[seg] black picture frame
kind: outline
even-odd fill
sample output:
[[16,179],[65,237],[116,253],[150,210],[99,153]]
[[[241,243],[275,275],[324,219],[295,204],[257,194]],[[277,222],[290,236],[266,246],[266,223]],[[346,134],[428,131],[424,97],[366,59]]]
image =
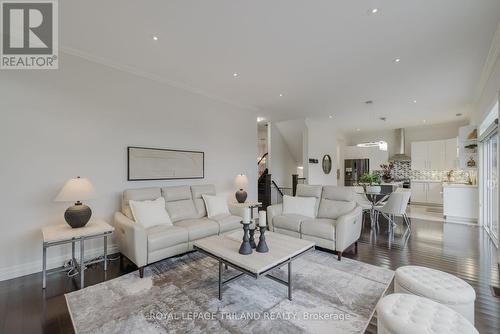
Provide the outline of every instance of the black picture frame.
[[[127,181],[144,181],[167,180],[172,180],[195,179],[204,179],[205,175],[205,154],[203,151],[185,150],[172,149],[158,148],[147,147],[135,146],[127,146]],[[130,156],[131,150],[141,150],[164,151],[177,152],[194,153],[201,154],[202,158],[202,176],[192,177],[177,177],[155,178],[132,178],[131,175],[130,160]]]

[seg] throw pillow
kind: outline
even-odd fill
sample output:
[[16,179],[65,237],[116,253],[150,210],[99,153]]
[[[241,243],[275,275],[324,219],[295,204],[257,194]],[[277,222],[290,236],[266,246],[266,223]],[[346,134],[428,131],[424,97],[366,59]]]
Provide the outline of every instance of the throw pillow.
[[209,218],[221,215],[228,215],[230,214],[228,206],[227,198],[223,196],[219,196],[207,195],[203,194],[202,197],[205,203],[208,218]]
[[354,209],[356,205],[356,201],[340,201],[334,200],[322,199],[319,208],[318,217],[322,218],[337,219],[341,216],[346,214]]
[[145,228],[147,228],[159,225],[168,225],[172,226],[171,220],[166,210],[165,205],[165,201],[163,197],[160,197],[155,200],[138,201],[130,200],[129,203],[134,219],[137,223],[141,225]]
[[286,195],[283,198],[283,215],[290,214],[295,214],[313,218],[315,217],[316,197],[294,197]]

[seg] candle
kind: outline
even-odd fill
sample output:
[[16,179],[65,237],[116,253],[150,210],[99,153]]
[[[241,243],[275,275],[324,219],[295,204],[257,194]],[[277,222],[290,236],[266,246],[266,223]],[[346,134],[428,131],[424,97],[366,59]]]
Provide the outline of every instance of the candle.
[[243,212],[243,223],[245,224],[249,224],[250,222],[250,210],[249,208],[245,208]]
[[265,227],[267,226],[266,215],[266,211],[259,211],[259,226],[261,227]]

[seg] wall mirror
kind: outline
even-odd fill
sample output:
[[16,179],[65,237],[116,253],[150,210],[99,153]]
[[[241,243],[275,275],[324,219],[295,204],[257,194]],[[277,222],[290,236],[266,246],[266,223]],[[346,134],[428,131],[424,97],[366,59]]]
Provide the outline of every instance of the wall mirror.
[[332,160],[330,156],[331,155],[324,155],[323,159],[322,160],[322,167],[323,171],[325,174],[329,174],[331,172],[332,166]]

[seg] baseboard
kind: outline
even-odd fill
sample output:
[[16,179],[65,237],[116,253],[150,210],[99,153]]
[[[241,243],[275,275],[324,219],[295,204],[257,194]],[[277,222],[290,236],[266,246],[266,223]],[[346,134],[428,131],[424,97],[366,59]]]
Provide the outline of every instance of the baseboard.
[[[40,260],[4,268],[0,272],[0,281],[3,281],[15,278],[40,272],[42,271],[42,257]],[[51,257],[47,259],[47,270],[51,269],[61,267],[65,262],[71,258],[71,254],[69,252],[68,254]],[[92,248],[85,251],[86,259],[90,259],[103,254],[103,247],[95,247],[97,248]],[[117,244],[109,244],[108,247],[108,254],[112,254],[119,251]]]

